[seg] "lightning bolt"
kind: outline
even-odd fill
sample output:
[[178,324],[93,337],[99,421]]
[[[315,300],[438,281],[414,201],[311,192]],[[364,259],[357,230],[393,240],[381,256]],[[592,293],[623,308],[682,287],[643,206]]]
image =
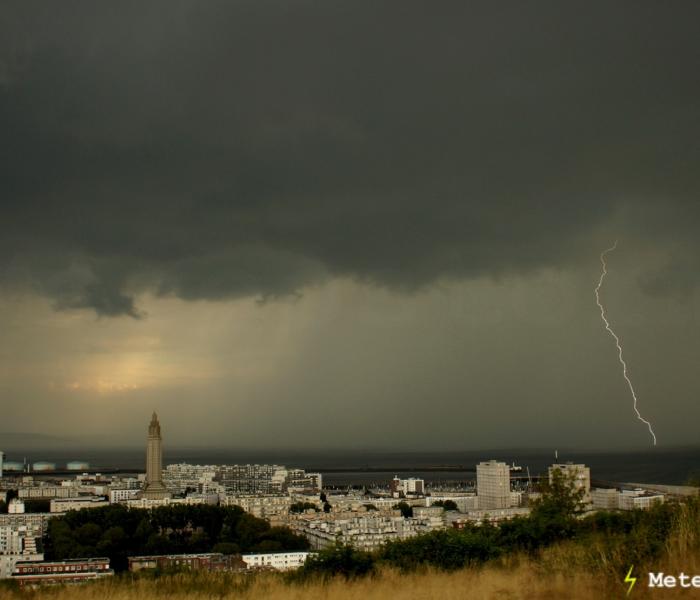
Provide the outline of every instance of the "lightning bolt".
[[606,329],[614,339],[617,347],[619,360],[623,368],[623,376],[630,390],[633,400],[633,407],[637,417],[640,421],[646,424],[653,439],[654,447],[657,442],[655,434],[649,421],[645,420],[640,413],[637,406],[637,397],[631,381],[627,373],[627,365],[623,357],[623,350],[620,341],[618,337],[611,327],[606,315],[605,310],[600,300],[600,290],[607,272],[606,255],[617,248],[617,240],[614,245],[602,252],[600,256],[600,260],[602,265],[602,272],[598,284],[595,289],[596,302],[600,310],[600,314]]
[[626,595],[629,596],[636,582],[637,578],[635,577],[631,577],[633,566],[631,566],[624,580],[625,583],[629,583],[629,587]]

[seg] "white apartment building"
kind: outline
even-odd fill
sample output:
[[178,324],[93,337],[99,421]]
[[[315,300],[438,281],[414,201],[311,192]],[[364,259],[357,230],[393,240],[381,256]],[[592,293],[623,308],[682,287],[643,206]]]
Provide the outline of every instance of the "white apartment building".
[[622,510],[634,510],[636,509],[647,510],[656,504],[664,503],[666,497],[662,494],[647,492],[641,489],[634,490],[623,490],[619,495],[619,508]]
[[442,517],[433,516],[418,518],[404,518],[395,511],[393,515],[385,512],[370,511],[359,513],[321,513],[309,515],[304,514],[288,521],[287,525],[297,533],[305,536],[315,550],[334,545],[337,541],[364,550],[374,550],[391,540],[404,539],[439,529],[444,529],[445,525]]
[[415,478],[401,479],[396,475],[390,483],[390,492],[395,499],[404,496],[421,496],[425,494],[425,484],[423,479]]
[[11,524],[9,525],[0,525],[0,555],[31,554],[36,553],[37,549],[37,539],[41,537],[43,529],[34,525],[18,524]]
[[56,515],[49,513],[25,513],[21,514],[0,514],[0,526],[10,525],[15,526],[27,525],[37,528],[40,532],[40,536],[44,531],[49,519]]
[[491,460],[486,462],[482,462],[477,465],[477,486],[478,504],[480,509],[505,509],[510,507],[511,503],[510,474],[510,468],[508,464],[494,460]]
[[426,506],[432,506],[434,503],[439,501],[444,502],[448,500],[453,501],[457,506],[457,510],[460,512],[466,512],[470,510],[475,510],[479,508],[479,500],[478,496],[472,493],[442,493],[440,494],[433,494],[430,496],[425,498]]
[[51,500],[50,505],[50,513],[64,513],[73,510],[80,510],[86,508],[96,508],[109,505],[109,501],[105,497],[87,496],[89,497],[71,498],[56,498]]
[[109,500],[110,504],[121,503],[130,500],[136,499],[140,493],[140,489],[109,489]]
[[256,517],[266,519],[287,514],[292,503],[292,499],[290,496],[274,495],[251,496],[247,495],[228,495],[221,498],[221,506],[240,506],[242,509]]
[[665,502],[665,495],[657,492],[646,491],[640,488],[632,490],[626,490],[620,491],[616,489],[606,489],[596,488],[591,493],[593,508],[597,510],[634,510],[636,509],[647,510],[656,504]]
[[167,465],[163,471],[163,481],[167,488],[173,493],[184,494],[188,488],[196,490],[201,483],[213,481],[216,475],[217,467],[213,465],[193,465],[185,463]]
[[162,506],[175,505],[194,505],[205,504],[214,505],[218,504],[219,498],[215,495],[209,495],[197,494],[195,495],[190,495],[184,498],[145,498],[129,499],[120,502],[131,508],[151,509]]
[[0,526],[0,554],[20,554],[23,549],[23,539],[26,534],[27,526],[20,527],[4,526]]
[[285,493],[289,489],[312,489],[320,492],[323,477],[317,473],[306,473],[303,469],[289,468],[279,465],[195,465],[181,463],[168,465],[163,472],[163,482],[172,493],[183,493],[189,488],[204,493],[212,492],[221,494],[264,495]]
[[523,517],[530,514],[530,509],[526,508],[512,507],[512,508],[480,510],[469,511],[452,520],[452,526],[458,529],[462,528],[466,523],[472,524],[493,523],[493,524],[519,517]]
[[413,509],[413,516],[416,518],[435,518],[444,523],[444,515],[445,511],[442,506],[414,506]]
[[280,571],[285,571],[299,568],[304,564],[309,555],[314,554],[306,551],[300,551],[298,552],[279,552],[242,554],[241,558],[249,569],[272,569]]
[[25,514],[25,502],[17,498],[13,498],[9,503],[7,509],[8,507],[8,514]]
[[591,493],[592,505],[595,510],[615,510],[619,508],[619,497],[620,493],[617,489],[609,488],[594,488]]
[[23,487],[18,490],[18,497],[21,499],[43,499],[64,498],[77,497],[80,491],[78,488],[71,486],[49,485],[41,485],[37,486],[31,485]]

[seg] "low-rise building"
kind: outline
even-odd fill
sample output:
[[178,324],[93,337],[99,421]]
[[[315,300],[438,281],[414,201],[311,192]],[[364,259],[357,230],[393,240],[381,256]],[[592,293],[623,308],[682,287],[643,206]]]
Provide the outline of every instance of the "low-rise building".
[[131,499],[120,502],[131,508],[152,509],[162,506],[177,505],[198,505],[203,504],[216,505],[219,501],[218,495],[209,494],[211,495],[198,494],[188,496],[184,498],[143,498]]
[[464,528],[468,524],[475,525],[479,525],[483,523],[495,523],[523,516],[527,516],[531,513],[529,508],[522,508],[515,507],[511,508],[495,509],[469,511],[460,515],[451,521],[453,528],[460,529]]
[[71,583],[77,583],[113,575],[110,565],[109,558],[87,558],[83,559],[73,559],[62,561],[17,561],[11,579],[18,582],[20,586]]
[[110,505],[107,499],[103,497],[93,496],[87,496],[89,497],[69,498],[56,498],[51,500],[50,505],[50,513],[64,513],[73,510],[89,509],[101,507]]
[[653,505],[665,503],[665,495],[646,491],[641,489],[636,490],[623,490],[619,496],[619,508],[622,510],[633,510],[637,509],[646,510],[650,509]]
[[412,509],[413,513],[413,517],[418,518],[435,518],[440,520],[444,520],[444,515],[445,511],[442,506],[434,506],[417,506]]
[[15,569],[17,562],[38,561],[44,561],[44,555],[40,553],[30,553],[26,552],[19,554],[0,554],[0,579],[6,579],[11,577]]
[[215,571],[244,570],[246,566],[239,555],[226,555],[219,553],[202,553],[200,554],[183,554],[128,557],[129,570],[134,572],[146,569],[163,569],[170,568],[196,570]]
[[613,488],[594,488],[591,493],[592,505],[595,510],[615,510],[619,508],[619,496],[620,494],[618,490]]
[[0,514],[0,526],[8,525],[15,526],[29,525],[38,529],[42,535],[48,522],[48,520],[56,515],[49,513],[25,513],[21,514]]
[[268,569],[282,571],[292,570],[301,567],[311,553],[306,551],[298,551],[294,552],[280,552],[254,553],[242,554],[241,559],[249,569]]
[[73,486],[47,485],[36,486],[32,485],[25,487],[21,487],[18,491],[18,497],[21,499],[45,499],[62,498],[79,497],[80,490]]
[[139,488],[113,488],[109,490],[109,500],[110,504],[115,504],[137,499],[140,492]]
[[479,499],[477,495],[472,493],[441,493],[439,494],[434,494],[425,498],[426,506],[431,506],[437,502],[451,501],[455,503],[459,512],[466,512],[471,510],[475,510],[479,508]]
[[666,498],[664,494],[652,491],[640,489],[626,490],[619,490],[611,488],[597,488],[592,491],[591,495],[594,509],[599,510],[633,510],[637,509],[646,510],[657,504],[664,503]]

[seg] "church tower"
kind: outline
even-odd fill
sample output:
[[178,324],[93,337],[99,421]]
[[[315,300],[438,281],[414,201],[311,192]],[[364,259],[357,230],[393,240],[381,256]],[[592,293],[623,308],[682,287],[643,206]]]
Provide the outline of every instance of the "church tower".
[[154,411],[148,430],[146,466],[146,481],[141,497],[148,499],[158,499],[169,498],[171,495],[162,482],[162,441],[160,424],[156,413]]

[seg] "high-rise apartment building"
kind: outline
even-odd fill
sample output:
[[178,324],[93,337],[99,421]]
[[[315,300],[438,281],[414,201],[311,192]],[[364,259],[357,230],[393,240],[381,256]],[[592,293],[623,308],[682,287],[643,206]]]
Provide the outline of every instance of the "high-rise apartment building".
[[510,475],[510,468],[508,464],[494,460],[486,462],[482,462],[477,465],[477,492],[479,509],[485,510],[509,508],[511,504]]
[[147,444],[146,471],[146,482],[141,496],[146,499],[160,499],[172,497],[163,483],[162,478],[162,440],[160,424],[156,413],[154,412],[149,426]]
[[421,496],[425,494],[425,485],[424,480],[415,478],[401,479],[396,475],[389,485],[392,496],[397,498],[410,495],[415,496]]

